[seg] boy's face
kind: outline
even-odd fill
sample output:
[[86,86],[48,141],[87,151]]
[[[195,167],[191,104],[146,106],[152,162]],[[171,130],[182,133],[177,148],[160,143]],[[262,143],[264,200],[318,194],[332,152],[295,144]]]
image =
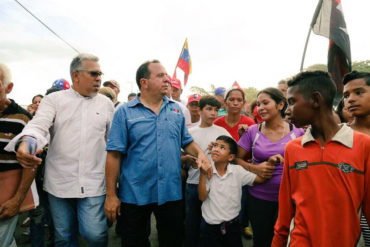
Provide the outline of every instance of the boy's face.
[[197,115],[199,116],[198,108],[199,102],[197,101],[193,101],[191,102],[187,105],[187,109],[188,108],[191,115],[193,116],[197,116]]
[[229,144],[221,140],[217,140],[214,144],[211,150],[211,157],[215,164],[216,163],[220,163],[227,162],[227,163],[231,161],[235,158],[235,155],[234,154],[230,154],[230,149]]
[[201,119],[201,121],[207,125],[207,126],[211,126],[216,118],[217,118],[219,109],[217,107],[213,106],[211,106],[207,104],[208,105],[205,105],[201,111],[199,108],[199,112]]
[[365,117],[369,115],[370,113],[370,86],[366,85],[366,83],[364,79],[360,78],[361,79],[355,79],[350,81],[344,86],[344,90],[343,94],[344,100],[345,105],[347,106],[350,113],[355,117]]
[[296,86],[292,86],[294,87],[289,87],[287,91],[287,99],[288,105],[285,113],[290,120],[294,124],[298,127],[302,127],[311,124],[312,119],[314,115],[310,102],[304,98],[304,96],[298,91]]

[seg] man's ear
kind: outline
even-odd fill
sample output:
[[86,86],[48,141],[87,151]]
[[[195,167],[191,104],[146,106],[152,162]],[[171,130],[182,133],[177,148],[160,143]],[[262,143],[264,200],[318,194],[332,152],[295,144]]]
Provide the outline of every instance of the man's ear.
[[141,78],[140,81],[141,88],[146,88],[147,84],[147,79],[145,78]]
[[71,76],[72,78],[72,82],[75,83],[73,82],[78,82],[78,72],[77,71],[73,71]]
[[10,82],[5,90],[5,93],[8,94],[12,91],[14,84],[11,82]]
[[311,101],[310,99],[313,108],[316,109],[325,104],[325,100],[320,92],[316,91],[311,95]]

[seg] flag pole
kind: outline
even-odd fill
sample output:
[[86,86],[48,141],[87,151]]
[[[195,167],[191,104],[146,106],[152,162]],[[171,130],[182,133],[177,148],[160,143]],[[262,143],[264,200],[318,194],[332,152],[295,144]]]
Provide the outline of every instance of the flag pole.
[[305,45],[302,58],[301,62],[300,71],[301,73],[303,70],[303,68],[305,57],[308,44],[308,43],[310,36],[312,28],[310,25],[309,31],[307,36]]
[[308,34],[306,40],[306,41],[302,58],[301,64],[300,71],[304,71],[303,70],[304,61],[308,44],[309,39],[312,29],[315,24],[320,11],[323,3],[323,0],[319,0],[318,3],[318,4],[315,10],[313,18],[311,22],[311,23]]
[[180,60],[182,52],[183,52],[187,39],[188,38],[186,38],[182,49],[180,53],[179,57],[174,70],[173,76],[177,75],[176,74],[176,71],[178,63],[179,59]]

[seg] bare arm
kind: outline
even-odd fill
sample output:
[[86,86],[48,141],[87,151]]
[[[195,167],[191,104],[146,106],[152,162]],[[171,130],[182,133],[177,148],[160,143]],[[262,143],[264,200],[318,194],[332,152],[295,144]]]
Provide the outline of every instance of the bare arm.
[[198,168],[200,168],[202,167],[206,172],[209,178],[213,177],[212,176],[212,167],[210,162],[208,158],[205,153],[201,150],[197,144],[193,141],[184,148],[186,152],[198,158],[197,159]]
[[248,151],[245,150],[239,146],[238,149],[237,157],[235,160],[237,164],[242,166],[245,169],[256,174],[261,177],[265,179],[266,178],[271,178],[274,170],[275,166],[270,164],[269,162],[264,162],[257,165],[255,165],[246,161],[246,160],[250,160],[252,157],[252,153]]
[[115,222],[117,214],[120,215],[120,202],[117,196],[116,191],[116,186],[118,177],[120,170],[120,166],[122,153],[115,151],[108,151],[107,154],[105,173],[106,173],[106,198],[104,207],[105,213],[109,221]]
[[198,189],[199,200],[204,201],[206,200],[208,196],[208,192],[206,188],[206,173],[202,170],[201,169],[200,175]]
[[3,219],[12,217],[16,215],[19,211],[20,207],[23,202],[28,191],[34,179],[36,172],[34,169],[23,168],[22,171],[22,175],[21,180],[16,193],[14,196],[7,201],[0,205],[0,220]]

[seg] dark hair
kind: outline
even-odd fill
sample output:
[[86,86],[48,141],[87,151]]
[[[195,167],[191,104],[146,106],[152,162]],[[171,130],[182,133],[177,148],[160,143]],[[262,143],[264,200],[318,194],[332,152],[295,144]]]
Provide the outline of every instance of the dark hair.
[[134,97],[138,94],[134,93],[131,93],[127,96],[129,100],[130,97]]
[[355,70],[351,72],[346,74],[343,79],[343,85],[346,85],[349,81],[357,79],[364,79],[367,86],[370,86],[370,73],[368,72],[360,72]]
[[328,72],[320,71],[306,71],[297,74],[293,78],[288,81],[288,87],[294,87],[296,86],[300,94],[302,94],[306,101],[316,92],[319,92],[323,97],[326,103],[326,106],[331,110],[333,106],[333,102],[336,92],[336,86]]
[[244,91],[239,88],[231,88],[231,89],[227,91],[225,98],[225,102],[229,96],[231,92],[236,91],[237,91],[241,92],[243,100],[244,102],[245,100],[245,95]]
[[139,89],[141,89],[140,81],[142,78],[149,79],[150,77],[150,73],[149,68],[148,68],[151,63],[160,63],[160,61],[158,60],[149,60],[151,61],[147,61],[138,67],[136,74],[136,82]]
[[235,155],[237,154],[238,146],[236,142],[233,138],[230,137],[225,135],[220,135],[222,136],[217,137],[216,141],[219,140],[223,141],[229,145],[230,153],[231,154],[235,154]]
[[45,95],[47,95],[58,91],[62,91],[63,89],[59,87],[54,86],[48,89],[47,90]]
[[201,111],[206,105],[209,105],[213,107],[217,107],[217,109],[220,109],[221,105],[221,103],[213,96],[204,96],[200,99],[199,103],[199,107]]
[[266,88],[258,92],[257,97],[261,94],[263,93],[267,94],[274,100],[276,104],[280,104],[278,103],[282,102],[284,103],[283,109],[280,112],[282,117],[284,118],[285,116],[285,111],[287,107],[287,103],[286,98],[285,98],[283,93],[278,89],[277,88],[269,87],[270,88]]
[[36,95],[32,98],[32,104],[34,100],[34,99],[38,97],[43,98],[44,96],[40,94]]
[[335,113],[339,116],[341,123],[345,123],[347,121],[344,118],[343,113],[344,103],[344,99],[342,98],[338,104],[337,108],[336,109]]

